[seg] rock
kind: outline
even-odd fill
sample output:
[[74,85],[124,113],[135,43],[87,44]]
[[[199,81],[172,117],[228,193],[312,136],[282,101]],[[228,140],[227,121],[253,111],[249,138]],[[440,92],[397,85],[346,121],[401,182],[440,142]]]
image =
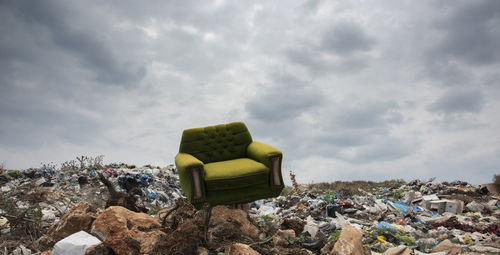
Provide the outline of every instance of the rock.
[[289,229],[291,230],[280,230],[277,235],[273,236],[273,241],[275,245],[282,246],[286,246],[289,244],[289,240],[296,237],[294,230]]
[[390,248],[383,253],[383,255],[410,255],[412,254],[412,250],[410,248],[406,247],[392,247],[394,248]]
[[457,254],[461,253],[461,249],[462,250],[460,245],[454,244],[448,239],[446,239],[438,244],[437,246],[432,249],[431,248],[431,253],[446,251],[444,252],[450,252],[453,254]]
[[201,245],[203,237],[202,220],[189,219],[180,226],[173,232],[168,235],[164,235],[159,241],[157,246],[152,250],[151,254],[195,254],[200,251],[199,248]]
[[114,255],[114,253],[112,249],[108,246],[101,242],[100,244],[97,244],[90,247],[86,250],[85,255]]
[[338,255],[370,255],[371,253],[370,248],[362,244],[361,240],[362,240],[363,233],[359,230],[352,226],[348,224],[342,230],[340,235],[332,250],[329,254]]
[[84,231],[80,231],[73,234],[59,241],[54,245],[54,249],[52,250],[51,255],[84,255],[87,249],[90,247],[101,243],[100,240]]
[[277,246],[287,246],[289,244],[288,240],[280,236],[277,235],[272,237],[274,245]]
[[228,255],[260,255],[260,254],[249,246],[245,244],[239,243],[233,243],[225,248],[225,254]]
[[45,236],[42,236],[41,243],[48,246],[53,246],[57,242],[77,232],[82,231],[90,232],[91,226],[94,220],[101,211],[101,210],[87,203],[83,202],[72,208],[69,212],[62,216],[60,220],[50,227]]
[[252,238],[257,239],[259,235],[259,229],[253,224],[248,219],[247,214],[245,211],[238,209],[230,209],[225,206],[215,206],[212,210],[210,221],[210,226],[215,226],[229,221],[233,222],[237,222],[240,226],[239,228],[244,235]]
[[304,229],[305,222],[295,219],[284,219],[282,224],[281,225],[281,229],[293,229],[295,233],[301,233]]
[[320,250],[321,254],[329,254],[332,250],[337,240],[338,239],[333,239],[335,240],[332,240],[326,243],[324,247]]
[[286,230],[284,230],[280,231],[278,235],[281,237],[286,238],[294,238],[296,237],[295,232],[294,230],[290,229]]
[[481,204],[474,201],[471,202],[466,205],[466,207],[467,209],[473,212],[482,212],[484,209],[484,205]]
[[116,254],[142,254],[149,253],[154,249],[158,242],[165,234],[160,230],[161,224],[152,217],[144,213],[137,213],[120,206],[109,206],[104,212],[99,215],[92,225],[91,233],[99,237],[105,244],[110,246]]

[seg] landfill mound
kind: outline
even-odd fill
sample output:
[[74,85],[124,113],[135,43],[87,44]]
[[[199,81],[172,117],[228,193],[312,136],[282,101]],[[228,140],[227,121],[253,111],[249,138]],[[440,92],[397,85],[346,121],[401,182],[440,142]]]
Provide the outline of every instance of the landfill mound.
[[207,207],[197,210],[185,198],[179,185],[178,176],[174,166],[160,167],[147,166],[137,167],[125,164],[113,164],[104,166],[96,159],[82,157],[79,163],[74,161],[56,168],[53,164],[21,171],[1,170],[0,175],[0,253],[21,255],[40,254],[223,254],[231,255],[244,254],[500,254],[500,179],[497,175],[492,184],[475,186],[463,181],[448,182],[395,180],[380,182],[340,182],[297,185],[294,174],[290,172],[293,186],[285,188],[279,197],[261,200],[242,205]]

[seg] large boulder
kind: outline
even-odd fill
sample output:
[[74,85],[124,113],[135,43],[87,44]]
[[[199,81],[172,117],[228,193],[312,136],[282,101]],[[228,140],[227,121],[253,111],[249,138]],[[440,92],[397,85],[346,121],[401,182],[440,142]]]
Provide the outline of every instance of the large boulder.
[[202,221],[197,220],[193,219],[189,219],[181,225],[171,233],[161,238],[155,248],[151,252],[151,254],[164,254],[173,255],[196,254],[204,254],[204,249],[200,248],[202,243],[203,235]]
[[46,234],[42,237],[41,242],[43,244],[51,247],[57,242],[71,235],[80,231],[90,232],[90,229],[93,222],[97,217],[97,216],[102,210],[95,207],[84,202],[83,202],[72,208],[69,212],[62,216],[60,220],[52,225],[48,230]]
[[93,222],[91,229],[91,233],[97,236],[107,245],[111,247],[116,254],[143,254],[150,253],[155,247],[160,239],[166,235],[160,230],[161,226],[159,222],[149,215],[144,213],[137,213],[120,206],[110,206]]
[[210,227],[221,225],[228,222],[237,222],[241,231],[243,235],[250,237],[254,239],[257,239],[259,235],[259,229],[249,220],[246,212],[242,210],[238,209],[231,209],[226,206],[215,206],[212,210],[210,221]]
[[330,251],[322,250],[322,252],[327,252],[332,255],[371,255],[370,248],[362,244],[362,239],[363,233],[359,230],[352,226],[348,224],[343,228],[339,237],[335,243]]

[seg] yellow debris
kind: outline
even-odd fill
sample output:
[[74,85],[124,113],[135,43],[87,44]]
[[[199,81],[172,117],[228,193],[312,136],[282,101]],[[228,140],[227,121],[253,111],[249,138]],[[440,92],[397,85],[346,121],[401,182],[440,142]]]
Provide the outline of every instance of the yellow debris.
[[465,215],[469,217],[481,217],[481,213],[479,212],[467,212]]
[[298,210],[303,210],[307,208],[308,207],[303,204],[301,204],[298,206]]
[[474,241],[472,240],[470,236],[466,235],[465,235],[463,239],[464,244],[469,245],[467,246],[472,246],[474,245]]
[[0,216],[0,228],[9,227],[8,220],[8,219],[2,216]]
[[379,241],[379,242],[384,244],[387,243],[386,237],[384,236],[377,236],[377,241]]

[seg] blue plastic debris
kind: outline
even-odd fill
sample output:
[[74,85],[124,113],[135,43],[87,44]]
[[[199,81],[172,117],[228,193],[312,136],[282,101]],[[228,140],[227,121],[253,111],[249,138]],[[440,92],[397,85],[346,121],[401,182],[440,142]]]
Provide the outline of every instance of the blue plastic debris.
[[[409,206],[403,203],[399,202],[389,201],[394,207],[404,213],[409,209]],[[418,206],[416,206],[413,208],[413,212],[417,213],[418,212],[425,212],[430,214],[435,217],[439,217],[440,215],[434,213],[429,211],[427,211],[422,208]]]
[[154,201],[156,198],[158,193],[155,191],[156,192],[151,192],[147,189],[144,189],[148,198],[151,200],[149,201]]
[[95,177],[96,175],[96,171],[95,170],[91,170],[89,174],[90,174],[91,177]]
[[388,229],[392,230],[397,231],[396,228],[387,222],[383,221],[381,221],[377,226],[377,228],[382,229]]
[[143,187],[145,187],[149,186],[149,185],[152,181],[153,180],[150,175],[148,175],[143,173],[139,175],[138,182],[140,182]]

